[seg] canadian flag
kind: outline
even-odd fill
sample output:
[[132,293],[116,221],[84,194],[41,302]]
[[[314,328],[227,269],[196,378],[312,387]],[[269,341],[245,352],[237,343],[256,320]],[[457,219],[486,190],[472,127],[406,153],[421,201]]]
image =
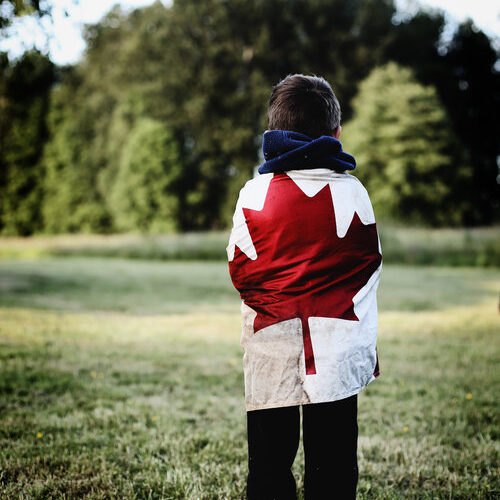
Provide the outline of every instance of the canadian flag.
[[376,351],[377,319],[376,291],[379,280],[382,257],[373,211],[367,192],[355,176],[326,169],[310,169],[260,175],[247,183],[241,191],[233,220],[234,224],[227,250],[231,278],[242,299],[243,327],[241,343],[245,349],[244,364],[247,409],[254,409],[331,401],[354,395],[378,375],[378,359]]

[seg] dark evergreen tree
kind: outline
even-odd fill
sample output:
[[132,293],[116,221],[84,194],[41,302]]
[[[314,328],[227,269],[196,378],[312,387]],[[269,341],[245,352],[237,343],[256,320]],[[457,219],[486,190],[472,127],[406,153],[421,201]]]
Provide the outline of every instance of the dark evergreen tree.
[[0,57],[0,104],[1,108],[0,119],[0,231],[6,234],[17,234],[26,235],[42,229],[41,207],[43,178],[43,171],[40,161],[44,145],[47,139],[46,117],[50,90],[55,78],[55,68],[48,58],[35,51],[25,53],[16,63],[10,64],[5,54]]
[[500,221],[500,195],[498,158],[500,157],[500,72],[494,67],[498,60],[498,56],[489,39],[469,21],[459,26],[443,58],[449,77],[441,82],[439,88],[441,97],[447,108],[459,138],[469,151],[473,168],[473,175],[465,190],[457,193],[458,197],[470,200],[471,209],[464,221],[467,225],[487,224]]

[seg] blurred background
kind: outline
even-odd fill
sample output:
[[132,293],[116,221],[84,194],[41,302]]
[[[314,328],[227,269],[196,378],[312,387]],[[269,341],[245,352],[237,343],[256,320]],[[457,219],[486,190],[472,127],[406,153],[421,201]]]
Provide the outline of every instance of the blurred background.
[[439,1],[422,3],[387,0],[265,0],[221,0],[162,2],[124,1],[113,6],[113,1],[0,1],[2,34],[0,62],[0,232],[5,235],[139,232],[154,233],[228,228],[238,192],[259,162],[261,136],[266,127],[266,107],[271,87],[291,72],[323,75],[332,84],[343,108],[343,147],[359,160],[357,174],[368,187],[379,220],[422,226],[485,226],[499,222],[500,93],[499,32],[498,8],[491,2],[440,2],[455,9],[455,14],[437,8]]
[[[385,258],[379,295],[379,356],[382,376],[359,396],[359,499],[496,499],[500,497],[498,418],[499,371],[500,213],[499,183],[500,133],[500,6],[494,1],[406,0],[122,0],[0,0],[0,498],[239,499],[245,496],[246,450],[239,299],[228,277],[225,248],[238,191],[262,160],[260,149],[271,87],[290,73],[318,74],[330,81],[343,107],[342,146],[359,161],[355,174],[367,185],[374,207]],[[302,499],[303,454],[301,449],[294,470]]]

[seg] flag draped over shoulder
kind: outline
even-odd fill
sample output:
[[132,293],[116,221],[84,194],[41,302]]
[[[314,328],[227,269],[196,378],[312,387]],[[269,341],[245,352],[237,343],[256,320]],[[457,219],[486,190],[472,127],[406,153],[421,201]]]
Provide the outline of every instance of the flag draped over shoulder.
[[[344,172],[347,165],[355,166],[354,158],[343,152],[339,142],[332,138],[322,137],[314,141],[299,134],[272,130],[272,144],[264,138],[265,162],[259,171],[267,172],[248,182],[240,193],[233,221],[234,225],[227,250],[232,281],[242,297],[242,344],[245,350],[244,361],[246,404],[248,410],[332,401],[348,397],[358,392],[379,374],[376,348],[377,324],[376,292],[381,268],[381,252],[372,207],[367,193],[357,178]],[[287,169],[291,163],[296,169]]]

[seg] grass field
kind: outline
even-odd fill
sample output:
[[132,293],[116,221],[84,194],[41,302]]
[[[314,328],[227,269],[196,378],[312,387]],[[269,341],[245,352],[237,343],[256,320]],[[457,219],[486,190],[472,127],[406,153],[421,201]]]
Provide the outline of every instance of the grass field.
[[[0,498],[244,499],[246,448],[238,296],[232,289],[224,262],[179,262],[62,257],[57,258],[0,260]],[[379,295],[380,312],[379,352],[382,376],[359,395],[360,499],[492,499],[500,497],[498,458],[499,332],[498,293],[500,289],[500,271],[488,269],[386,266]],[[302,455],[300,451],[294,466],[298,485],[302,486]]]
[[[55,257],[65,256],[127,258],[157,260],[226,260],[226,247],[229,235],[228,231],[150,235],[142,234],[89,235],[81,234],[72,235],[38,236],[24,238],[0,237],[0,259]],[[444,228],[438,229],[390,226],[382,223],[378,226],[385,262],[416,265],[500,267],[500,226],[479,228]]]

